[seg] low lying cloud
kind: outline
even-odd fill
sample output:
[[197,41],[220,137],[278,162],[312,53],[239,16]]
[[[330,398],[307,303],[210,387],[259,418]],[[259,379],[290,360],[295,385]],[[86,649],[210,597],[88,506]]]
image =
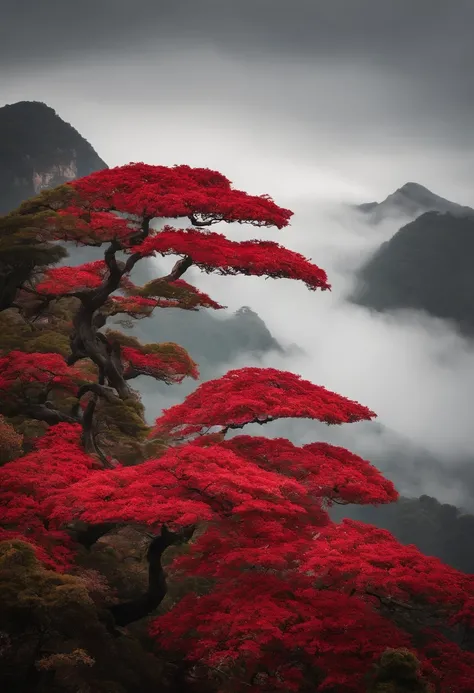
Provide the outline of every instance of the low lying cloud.
[[[291,228],[272,234],[272,238],[304,254],[326,269],[333,286],[332,292],[309,292],[301,283],[243,277],[222,277],[191,271],[190,279],[212,296],[235,310],[245,304],[259,313],[277,340],[285,346],[298,345],[299,350],[290,350],[288,355],[268,352],[258,364],[293,371],[312,381],[360,402],[377,411],[377,422],[328,428],[312,422],[283,422],[267,428],[270,435],[286,435],[300,443],[322,438],[337,444],[342,444],[370,459],[396,481],[400,491],[412,495],[427,493],[447,502],[468,506],[474,505],[474,467],[471,474],[468,465],[472,454],[474,439],[472,412],[474,408],[474,344],[460,336],[448,323],[414,311],[400,311],[389,314],[377,314],[350,303],[345,299],[352,288],[356,270],[377,247],[395,233],[403,222],[393,219],[377,227],[369,226],[343,205],[331,205],[300,198],[292,204],[290,199],[277,199],[282,204],[287,204],[296,211]],[[227,234],[236,239],[256,236],[255,229],[226,227]],[[240,360],[218,370],[257,364],[244,354]],[[180,400],[180,393],[173,391],[173,401]],[[268,238],[268,230],[258,235]]]

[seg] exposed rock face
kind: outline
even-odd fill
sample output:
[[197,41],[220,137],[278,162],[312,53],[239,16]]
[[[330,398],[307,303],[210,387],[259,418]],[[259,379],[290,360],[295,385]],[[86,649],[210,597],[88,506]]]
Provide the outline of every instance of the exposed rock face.
[[474,216],[474,209],[450,201],[435,194],[420,184],[409,182],[397,190],[380,203],[375,202],[360,204],[355,208],[363,214],[370,223],[376,224],[388,218],[414,219],[422,214],[430,211],[442,213],[449,213],[455,216]]
[[0,108],[0,213],[5,213],[13,209],[26,199],[46,189],[89,174],[107,167],[106,163],[101,159],[90,144],[69,124],[62,120],[52,108],[43,103],[23,101]]
[[67,165],[62,164],[54,165],[48,172],[33,172],[33,187],[36,194],[38,194],[43,190],[54,187],[64,182],[73,180],[79,177],[78,173],[76,160],[73,158]]

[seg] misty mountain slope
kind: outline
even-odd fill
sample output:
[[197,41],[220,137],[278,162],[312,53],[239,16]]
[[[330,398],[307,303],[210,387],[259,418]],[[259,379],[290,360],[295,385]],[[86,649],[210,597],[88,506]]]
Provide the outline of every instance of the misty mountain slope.
[[[283,349],[272,335],[262,319],[249,306],[243,306],[234,313],[224,309],[216,311],[209,309],[201,309],[197,311],[188,311],[177,309],[156,309],[152,317],[136,322],[133,331],[143,342],[168,341],[180,344],[187,349],[192,357],[199,365],[202,376],[214,377],[216,367],[224,363],[229,363],[243,353],[257,357],[272,350],[283,353]],[[158,259],[145,259],[136,265],[131,277],[136,284],[142,285],[167,272]],[[187,277],[189,281],[199,286],[199,272],[196,279]],[[214,298],[219,302],[219,295]]]
[[474,209],[450,201],[432,192],[420,184],[408,182],[381,202],[364,203],[354,208],[363,215],[368,223],[377,224],[388,218],[399,217],[409,219],[413,219],[427,212],[449,213],[455,216],[474,216]]
[[357,284],[351,300],[355,303],[381,312],[396,309],[409,309],[422,310],[435,317],[454,321],[463,333],[472,334],[474,330],[474,273],[473,268],[474,246],[474,218],[455,216],[451,213],[441,214],[430,211],[400,229],[388,242],[384,243],[359,271]]
[[92,147],[71,125],[62,120],[52,108],[41,102],[22,101],[0,108],[0,214],[5,213],[18,206],[21,202],[43,190],[108,167]]

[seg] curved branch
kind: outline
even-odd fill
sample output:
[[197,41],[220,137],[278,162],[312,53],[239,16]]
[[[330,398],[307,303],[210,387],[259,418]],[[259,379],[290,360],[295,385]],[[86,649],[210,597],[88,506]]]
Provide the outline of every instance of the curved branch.
[[196,214],[190,214],[188,217],[192,224],[197,227],[205,227],[217,223],[223,219],[209,219],[206,221],[199,221],[195,215]]
[[264,419],[252,419],[254,420],[244,422],[240,424],[228,424],[221,429],[221,433],[226,434],[230,430],[234,430],[241,429],[248,425],[252,424],[265,425],[266,423],[273,422],[276,418],[271,416]]
[[55,425],[61,423],[72,423],[76,424],[80,422],[79,418],[75,416],[64,414],[57,410],[47,403],[43,404],[30,404],[25,411],[26,415],[34,419],[46,422],[50,425]]
[[170,273],[162,278],[162,280],[167,281],[174,281],[178,279],[185,273],[188,268],[192,266],[193,262],[192,258],[189,256],[185,256],[185,257],[176,262],[172,269]]
[[367,589],[366,588],[365,593],[369,596],[377,598],[381,604],[385,606],[389,606],[393,605],[404,609],[411,610],[419,610],[425,608],[422,606],[418,606],[399,601],[391,596],[384,596]]
[[94,428],[94,416],[99,396],[104,396],[109,402],[116,398],[115,392],[110,394],[110,388],[107,388],[104,384],[105,379],[103,370],[99,368],[99,382],[96,384],[86,385],[81,388],[78,393],[77,405],[79,409],[80,398],[89,391],[93,393],[93,396],[89,402],[83,414],[82,423],[83,429],[82,436],[82,440],[85,450],[90,453],[95,453],[100,459],[104,468],[112,468],[111,464],[97,443]]
[[84,527],[73,528],[72,532],[75,540],[87,549],[90,550],[91,548],[101,537],[115,529],[117,525],[114,523],[99,523],[101,524],[89,525],[83,528]]
[[95,383],[89,383],[80,387],[80,388],[77,394],[78,401],[86,394],[90,392],[98,396],[106,399],[107,401],[112,402],[117,399],[117,395],[115,393],[113,388],[103,385]]
[[147,551],[148,571],[148,588],[146,593],[135,599],[124,603],[115,605],[109,608],[114,618],[116,625],[124,627],[147,616],[160,605],[167,593],[166,575],[161,562],[163,554],[169,546],[184,543],[190,540],[195,528],[191,527],[176,533],[170,532],[164,524],[159,535],[154,537],[150,543]]

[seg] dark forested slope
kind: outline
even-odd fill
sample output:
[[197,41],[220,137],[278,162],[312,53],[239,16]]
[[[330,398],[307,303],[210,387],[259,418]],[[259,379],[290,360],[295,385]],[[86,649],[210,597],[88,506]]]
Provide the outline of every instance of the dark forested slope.
[[458,216],[448,213],[428,212],[401,228],[388,242],[384,243],[360,270],[358,281],[353,297],[354,302],[378,311],[398,309],[409,309],[422,310],[433,316],[454,321],[463,332],[472,334],[474,327],[473,299],[474,295],[474,275],[472,264],[474,253],[474,218]]

